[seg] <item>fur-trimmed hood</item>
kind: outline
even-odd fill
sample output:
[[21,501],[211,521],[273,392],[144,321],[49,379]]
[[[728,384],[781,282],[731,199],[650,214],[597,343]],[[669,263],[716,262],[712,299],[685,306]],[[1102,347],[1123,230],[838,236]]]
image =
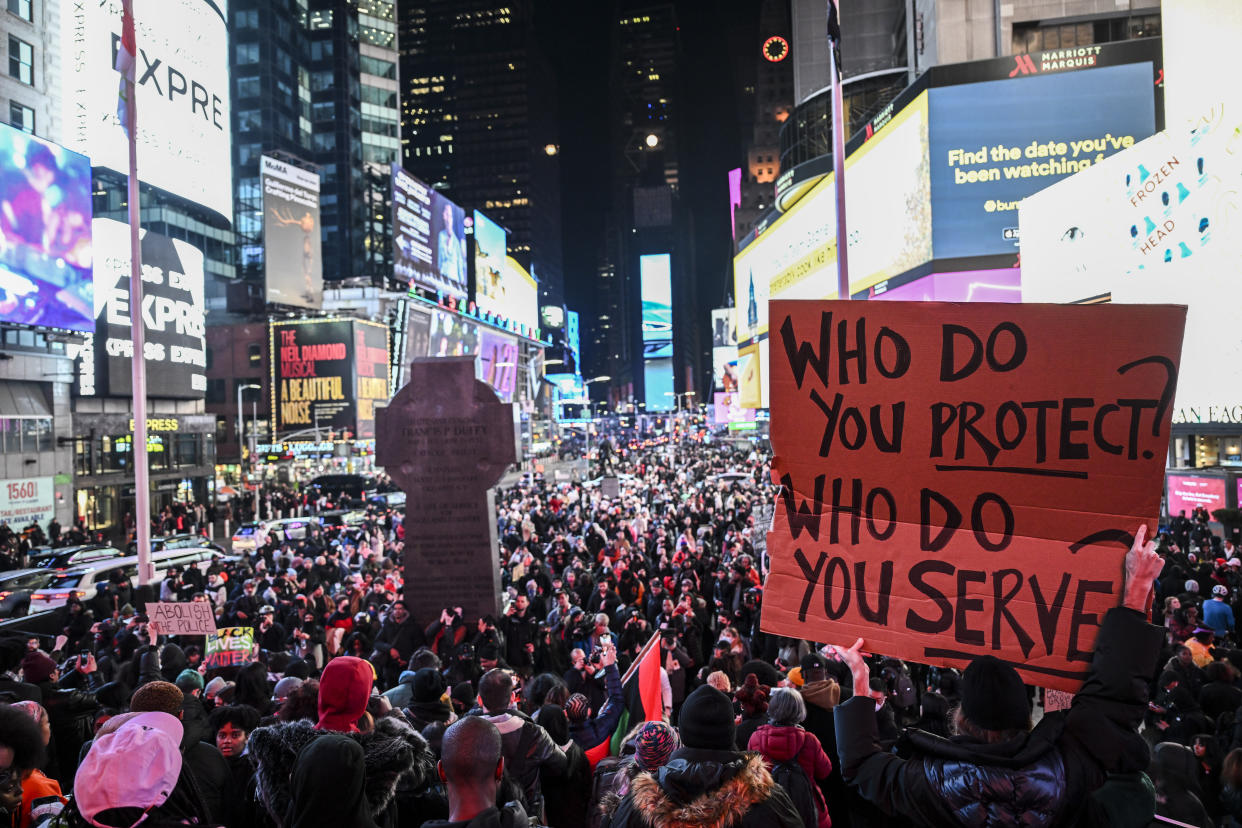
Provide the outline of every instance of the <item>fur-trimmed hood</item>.
[[744,816],[756,805],[769,799],[777,786],[759,754],[682,749],[654,776],[649,773],[641,773],[631,781],[630,794],[635,810],[654,828],[723,828],[740,824]]
[[[364,751],[366,778],[365,794],[373,817],[379,818],[392,802],[399,790],[421,789],[433,776],[434,757],[426,740],[404,721],[390,716],[377,719],[374,731],[364,734],[343,734],[358,741]],[[290,778],[299,752],[313,740],[329,732],[316,730],[310,721],[296,721],[257,728],[248,739],[248,752],[256,767],[256,781],[261,800],[278,824],[283,822],[291,801]]]

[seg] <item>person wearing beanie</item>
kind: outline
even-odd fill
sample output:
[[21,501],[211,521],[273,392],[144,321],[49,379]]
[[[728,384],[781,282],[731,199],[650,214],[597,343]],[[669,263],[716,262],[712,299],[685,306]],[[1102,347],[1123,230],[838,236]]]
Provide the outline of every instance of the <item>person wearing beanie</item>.
[[42,696],[42,704],[49,718],[53,749],[45,770],[67,790],[71,785],[81,747],[93,737],[95,715],[100,707],[93,693],[102,686],[94,657],[70,659],[66,666],[72,664],[72,670],[85,676],[90,691],[64,688],[59,683],[60,672],[54,660],[40,650],[31,650],[22,659],[22,669],[25,680],[38,688]]
[[410,700],[406,709],[406,715],[417,730],[421,731],[427,726],[433,723],[449,724],[455,719],[451,708],[444,698],[446,690],[443,677],[439,671],[433,668],[427,667],[418,670],[412,674],[408,685],[411,691]]
[[769,685],[761,684],[754,672],[746,675],[742,684],[735,693],[734,697],[741,709],[741,718],[737,726],[736,738],[738,747],[746,746],[751,735],[767,721],[766,715],[771,689]]
[[681,746],[672,752],[668,762],[655,774],[645,771],[635,776],[609,821],[610,828],[662,828],[685,825],[726,826],[737,828],[791,828],[804,824],[785,790],[775,782],[761,755],[740,753],[733,748],[735,736],[733,705],[728,696],[706,684],[689,695],[682,706],[679,719]]
[[624,692],[620,673],[616,663],[617,653],[615,644],[607,643],[602,648],[600,666],[605,678],[606,700],[592,718],[587,695],[575,693],[569,700],[565,712],[570,721],[570,737],[588,756],[593,771],[601,756],[600,746],[611,738],[619,723],[625,708]]
[[401,672],[396,685],[385,691],[382,695],[387,698],[394,708],[400,708],[407,707],[413,699],[413,691],[412,686],[416,671],[408,669]]
[[1152,588],[1164,562],[1140,525],[1125,560],[1121,602],[1102,618],[1088,675],[1068,711],[1047,712],[1033,730],[1025,685],[1012,666],[991,656],[976,657],[963,673],[961,705],[954,718],[958,735],[952,740],[915,730],[908,731],[902,756],[883,750],[878,737],[877,711],[885,702],[884,692],[872,690],[861,637],[851,648],[835,647],[838,657],[851,668],[854,697],[835,708],[837,749],[844,779],[881,810],[903,824],[925,826],[970,824],[1046,826],[1083,824],[1093,806],[1091,795],[1111,778],[1141,772],[1148,767],[1150,751],[1138,728],[1148,707],[1147,685],[1157,666],[1164,630],[1146,622]]
[[681,744],[676,730],[666,723],[659,721],[649,721],[641,726],[634,738],[635,748],[635,761],[641,771],[654,772],[668,763],[673,753]]
[[175,681],[176,686],[187,696],[193,695],[200,698],[205,688],[204,676],[196,670],[190,669],[184,669],[176,676]]

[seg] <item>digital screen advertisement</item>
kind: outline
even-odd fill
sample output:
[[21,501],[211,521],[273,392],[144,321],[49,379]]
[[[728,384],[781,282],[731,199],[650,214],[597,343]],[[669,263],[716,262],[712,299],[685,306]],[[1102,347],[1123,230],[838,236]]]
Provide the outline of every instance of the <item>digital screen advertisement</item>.
[[736,375],[732,377],[732,388],[724,388],[730,363],[735,363],[738,357],[736,333],[736,322],[732,308],[712,309],[711,315],[713,328],[712,342],[713,374],[713,387],[736,391]]
[[518,344],[516,338],[480,325],[480,344],[476,359],[476,376],[494,389],[502,402],[512,402],[516,384],[518,369]]
[[260,170],[262,194],[266,302],[318,310],[323,303],[322,246],[319,200],[320,179],[318,174],[267,156],[262,156]]
[[1205,507],[1209,514],[1217,509],[1226,508],[1226,482],[1224,478],[1181,475],[1167,475],[1167,506],[1170,517],[1177,517],[1183,510],[1189,517],[1197,507]]
[[85,157],[6,125],[0,125],[0,276],[0,321],[83,332],[94,331],[94,296],[92,276],[92,217],[90,161]]
[[671,256],[667,254],[640,255],[640,275],[642,310],[641,319],[644,359],[672,358],[673,354],[673,335],[671,269]]
[[732,426],[736,424],[751,423],[755,422],[755,409],[742,407],[739,395],[735,392],[715,392],[713,400],[713,410],[714,422],[718,425],[728,425]]
[[[275,437],[287,432],[318,427],[338,431],[356,431],[358,410],[355,394],[355,359],[354,322],[350,320],[315,320],[300,322],[275,322],[271,323],[272,373],[271,382]],[[385,349],[384,370],[386,391],[387,354]]]
[[474,261],[475,271],[475,301],[479,312],[508,317],[506,310],[507,287],[506,283],[509,275],[507,261],[507,232],[496,223],[476,209],[473,214],[475,251]]
[[676,400],[674,393],[673,361],[671,357],[645,359],[643,365],[645,389],[645,407],[648,412],[673,410]]
[[539,323],[538,308],[538,297],[539,293],[537,280],[514,258],[506,256],[504,277],[500,285],[498,297],[489,297],[485,303],[479,303],[479,310],[485,312],[492,312],[516,324],[525,326],[527,336],[533,336]]
[[431,291],[438,291],[447,296],[464,300],[467,296],[467,257],[465,237],[465,214],[463,209],[395,164],[392,170],[393,248],[394,273],[401,279]]
[[[204,207],[231,222],[233,214],[233,190],[229,80],[230,61],[226,3],[209,0],[133,0],[133,13],[139,50],[135,67],[139,172],[141,181]],[[66,146],[89,156],[93,165],[126,174],[128,170],[128,139],[118,120],[118,74],[115,70],[115,52],[122,30],[121,2],[61,2],[60,40],[63,135]]]
[[478,353],[480,336],[478,324],[457,314],[439,310],[432,310],[427,355],[433,357],[473,355]]
[[[148,394],[153,398],[201,399],[207,391],[203,252],[188,243],[143,230],[141,241],[144,334]],[[96,370],[93,385],[80,380],[79,393],[84,396],[95,394],[126,396],[132,395],[131,359],[133,355],[130,308],[131,241],[129,224],[107,219],[93,221],[96,323],[93,353],[81,352],[80,359],[95,361]],[[91,373],[80,365],[79,376]]]
[[1081,70],[1063,74],[1043,74],[932,89],[930,139],[933,249],[936,259],[1012,253],[1018,250],[1018,204],[1025,198],[1154,134],[1156,122],[1151,63],[1143,62]]
[[933,273],[896,287],[883,289],[873,288],[867,299],[890,301],[1000,302],[1021,302],[1021,271],[1018,267],[997,269]]
[[357,409],[355,437],[361,439],[375,438],[375,404],[385,405],[390,398],[389,389],[389,332],[387,327],[381,324],[361,321],[354,321],[355,394]]

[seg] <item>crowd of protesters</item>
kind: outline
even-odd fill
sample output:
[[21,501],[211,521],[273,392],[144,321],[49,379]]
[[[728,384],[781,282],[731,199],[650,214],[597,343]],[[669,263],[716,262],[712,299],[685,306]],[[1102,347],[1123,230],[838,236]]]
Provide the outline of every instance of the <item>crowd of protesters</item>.
[[[1242,565],[1202,519],[1177,519],[1156,545],[1139,536],[1127,559],[1124,601],[1104,618],[1091,675],[1067,712],[1043,712],[1010,665],[983,657],[962,672],[860,654],[860,644],[797,641],[762,633],[765,517],[774,498],[767,455],[753,444],[712,441],[699,433],[656,438],[616,430],[598,452],[607,481],[527,477],[495,494],[504,598],[499,614],[468,619],[458,607],[414,606],[403,597],[401,515],[373,502],[359,525],[330,531],[313,524],[302,540],[265,539],[257,549],[167,574],[150,599],[210,602],[219,627],[252,627],[255,647],[237,665],[212,662],[201,637],[169,638],[140,611],[142,591],[122,576],[69,603],[60,637],[0,638],[0,826],[201,824],[255,828],[305,826],[591,826],[671,828],[678,826],[1147,825],[1155,812],[1196,826],[1242,819],[1242,686],[1231,649],[1242,610]],[[659,707],[631,720],[622,677],[647,646],[659,647]],[[211,517],[193,506],[168,511],[191,532]],[[1154,582],[1155,624],[1145,622]],[[325,508],[302,499],[288,508]]]

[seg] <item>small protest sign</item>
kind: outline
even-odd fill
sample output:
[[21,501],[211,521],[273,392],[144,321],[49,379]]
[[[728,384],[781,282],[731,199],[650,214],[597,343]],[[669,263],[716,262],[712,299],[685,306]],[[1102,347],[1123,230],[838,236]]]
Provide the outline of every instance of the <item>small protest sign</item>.
[[223,627],[207,637],[204,662],[208,669],[243,665],[253,662],[258,654],[253,627]]
[[210,635],[216,633],[216,621],[211,603],[203,601],[178,603],[153,603],[147,605],[147,612],[151,625],[155,627],[160,635]]
[[1125,553],[1140,522],[1152,536],[1159,507],[1185,316],[1184,307],[779,301],[772,303],[771,410],[774,480],[782,486],[768,543],[771,565],[763,604],[762,629],[776,634],[849,645],[861,635],[869,651],[927,663],[962,667],[977,655],[992,654],[1014,665],[1029,683],[1073,692],[1087,675],[1094,640],[1105,612],[1119,602]]

